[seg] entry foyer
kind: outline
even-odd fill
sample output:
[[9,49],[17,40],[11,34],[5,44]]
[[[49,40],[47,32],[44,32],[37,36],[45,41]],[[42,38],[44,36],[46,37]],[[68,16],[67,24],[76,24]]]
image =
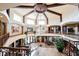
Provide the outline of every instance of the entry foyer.
[[66,3],[11,3],[13,4],[9,3],[0,3],[0,56],[79,56],[79,18],[78,20],[79,16],[79,4],[75,3],[70,3],[72,4]]

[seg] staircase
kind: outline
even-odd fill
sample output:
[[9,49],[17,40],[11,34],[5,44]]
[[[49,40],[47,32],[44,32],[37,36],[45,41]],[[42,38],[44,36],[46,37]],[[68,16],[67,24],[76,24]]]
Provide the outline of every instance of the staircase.
[[9,37],[9,33],[6,34],[1,36],[0,37],[0,47],[2,47],[5,43]]

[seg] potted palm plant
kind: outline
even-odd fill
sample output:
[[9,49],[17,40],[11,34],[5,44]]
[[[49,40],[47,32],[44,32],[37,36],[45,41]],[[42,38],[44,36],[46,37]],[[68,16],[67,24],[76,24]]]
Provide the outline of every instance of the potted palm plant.
[[57,38],[55,42],[57,48],[59,52],[63,52],[64,47],[64,43],[62,39],[61,38]]
[[76,50],[77,48],[76,52],[76,56],[79,56],[79,49],[77,47]]

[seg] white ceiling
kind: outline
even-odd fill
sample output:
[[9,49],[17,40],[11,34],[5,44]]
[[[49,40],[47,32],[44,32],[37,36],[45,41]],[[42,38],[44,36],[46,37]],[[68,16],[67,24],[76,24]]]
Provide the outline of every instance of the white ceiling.
[[23,16],[24,15],[28,13],[34,9],[24,8],[10,8],[10,10],[11,10],[18,13],[19,14]]

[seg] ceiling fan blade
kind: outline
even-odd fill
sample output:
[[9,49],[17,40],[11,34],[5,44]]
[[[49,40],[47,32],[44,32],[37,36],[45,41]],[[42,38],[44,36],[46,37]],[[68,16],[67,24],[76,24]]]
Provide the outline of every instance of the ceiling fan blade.
[[35,23],[37,26],[37,21],[39,14],[40,13],[38,13],[35,20],[36,20]]
[[60,16],[62,14],[48,9],[46,10],[49,12]]
[[33,10],[28,13],[23,16],[26,16],[34,12],[34,10]]
[[44,12],[43,14],[46,18],[47,19],[49,18],[47,16]]
[[56,7],[66,5],[66,4],[55,3],[53,4],[47,5],[48,8],[52,7]]
[[48,18],[46,14],[44,12],[43,14],[45,17],[47,21],[47,25],[48,23]]
[[34,6],[22,5],[18,6],[16,7],[18,8],[34,8]]

